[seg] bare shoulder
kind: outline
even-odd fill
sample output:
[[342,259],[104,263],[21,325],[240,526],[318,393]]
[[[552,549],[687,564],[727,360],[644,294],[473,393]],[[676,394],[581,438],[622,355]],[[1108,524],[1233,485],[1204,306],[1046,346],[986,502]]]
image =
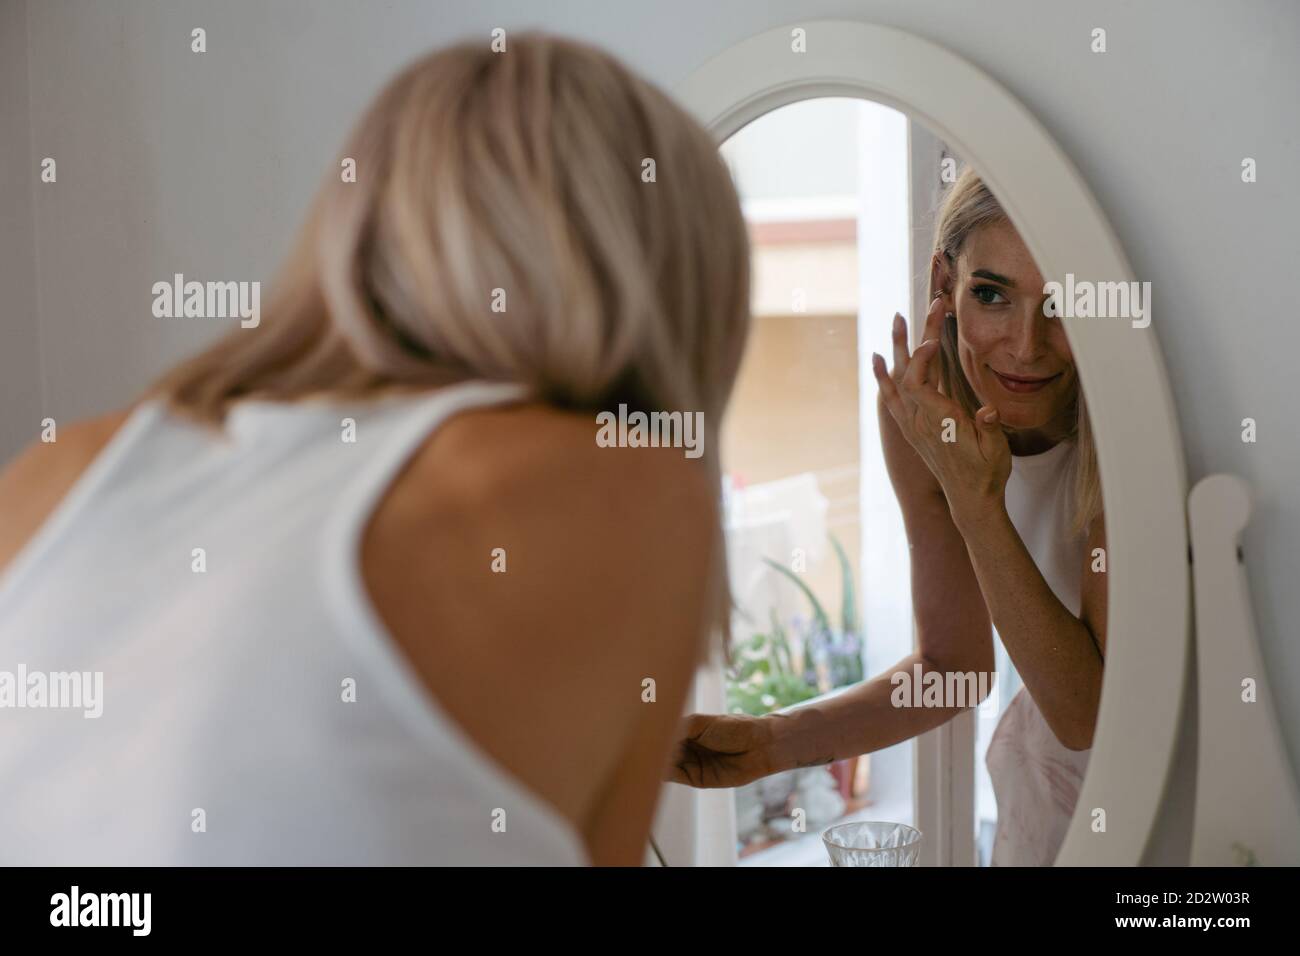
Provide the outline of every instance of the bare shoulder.
[[717,522],[716,498],[703,464],[672,448],[612,448],[597,446],[594,416],[528,405],[469,411],[444,424],[416,455],[374,522],[374,532],[399,553],[424,554],[420,569],[438,565],[448,578],[500,589],[503,581],[530,582],[549,588],[548,606],[557,610],[574,583],[573,597],[588,607],[612,604],[639,588],[672,586],[691,587],[707,568]]
[[[716,492],[710,488],[702,461],[686,458],[682,449],[603,447],[597,444],[598,426],[594,415],[531,405],[480,411],[454,419],[444,426],[443,434],[425,450],[431,466],[445,474],[451,462],[456,474],[455,490],[472,498],[506,504],[565,503],[577,514],[625,508],[628,521],[638,516],[700,518],[713,509]],[[594,501],[590,492],[602,492]]]
[[717,494],[701,461],[686,458],[681,449],[602,447],[596,443],[597,425],[593,416],[534,405],[475,410],[452,418],[427,441],[411,464],[400,487],[394,489],[408,534],[423,541],[421,529],[454,527],[466,535],[524,544],[534,538],[544,539],[551,557],[583,548],[606,550],[616,542],[639,541],[646,561],[654,560],[660,547],[708,549],[717,515]]
[[[364,582],[382,619],[434,696],[480,746],[581,827],[650,716],[668,721],[658,731],[666,748],[704,640],[717,525],[715,495],[701,461],[686,459],[680,449],[603,448],[597,445],[595,418],[531,405],[466,412],[443,425],[420,450],[371,520],[363,545]],[[647,708],[641,697],[646,677],[657,680],[659,708]]]
[[57,426],[54,442],[34,441],[15,458],[0,474],[0,569],[4,568],[39,528],[129,416],[131,408]]
[[57,425],[54,441],[33,440],[0,475],[0,481],[8,482],[19,481],[37,476],[68,471],[79,472],[78,463],[83,466],[95,457],[130,415],[131,409],[127,408],[100,416]]

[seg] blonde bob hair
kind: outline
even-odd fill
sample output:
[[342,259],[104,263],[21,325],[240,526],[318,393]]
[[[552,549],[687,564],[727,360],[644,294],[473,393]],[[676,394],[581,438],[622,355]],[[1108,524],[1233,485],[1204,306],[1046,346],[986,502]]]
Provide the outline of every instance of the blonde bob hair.
[[[997,199],[969,166],[958,177],[945,196],[936,219],[933,254],[942,255],[953,268],[968,237],[976,230],[986,225],[1009,220]],[[1079,535],[1086,534],[1103,507],[1099,472],[1091,425],[1082,391],[1076,387],[1068,439],[1076,444],[1076,452],[1073,457],[1073,501],[1071,520],[1073,531]],[[973,416],[982,403],[975,394],[962,369],[959,358],[957,319],[951,313],[945,320],[940,337],[940,380],[944,393],[955,399],[968,415]],[[939,291],[934,287],[932,270],[928,301]]]
[[[463,44],[432,53],[405,68],[379,93],[331,165],[293,250],[273,281],[263,319],[255,328],[239,328],[164,377],[151,390],[184,415],[220,425],[229,404],[244,397],[291,402],[311,396],[363,397],[394,389],[429,388],[475,379],[520,383],[533,399],[564,408],[703,411],[705,464],[720,489],[717,434],[749,328],[749,250],[746,226],[729,173],[710,134],[657,89],[589,45],[537,34],[511,35],[507,52],[493,53],[485,43]],[[355,160],[355,182],[339,175],[344,158]],[[720,568],[725,621],[725,562]]]

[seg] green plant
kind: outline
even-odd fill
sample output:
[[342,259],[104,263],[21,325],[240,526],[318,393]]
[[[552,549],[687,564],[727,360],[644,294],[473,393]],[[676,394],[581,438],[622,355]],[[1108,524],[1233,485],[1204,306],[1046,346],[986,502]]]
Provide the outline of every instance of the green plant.
[[764,562],[796,585],[808,599],[812,608],[813,616],[817,626],[822,630],[829,633],[831,629],[830,621],[822,605],[816,596],[800,576],[782,564],[765,557]]
[[807,700],[816,694],[816,688],[810,686],[795,669],[786,633],[773,610],[770,616],[770,630],[732,644],[733,663],[727,684],[727,711],[757,716]]
[[859,625],[856,608],[854,578],[852,567],[842,545],[832,533],[829,537],[840,565],[842,590],[842,631],[846,634],[860,634]]
[[728,683],[728,710],[757,716],[794,704],[834,688],[858,682],[863,679],[862,652],[852,567],[842,546],[834,535],[829,535],[840,567],[842,587],[840,627],[834,628],[822,603],[799,575],[777,562],[764,558],[766,564],[796,586],[808,601],[812,617],[801,628],[802,658],[797,664],[786,631],[772,610],[769,629],[733,644],[733,665]]

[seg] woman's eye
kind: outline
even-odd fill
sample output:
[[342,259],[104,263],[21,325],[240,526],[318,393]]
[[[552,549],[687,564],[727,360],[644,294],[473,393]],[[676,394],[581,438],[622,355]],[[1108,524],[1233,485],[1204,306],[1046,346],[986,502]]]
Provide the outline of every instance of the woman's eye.
[[974,298],[983,304],[987,305],[1007,303],[1008,301],[998,288],[990,285],[981,285],[972,288],[971,293]]

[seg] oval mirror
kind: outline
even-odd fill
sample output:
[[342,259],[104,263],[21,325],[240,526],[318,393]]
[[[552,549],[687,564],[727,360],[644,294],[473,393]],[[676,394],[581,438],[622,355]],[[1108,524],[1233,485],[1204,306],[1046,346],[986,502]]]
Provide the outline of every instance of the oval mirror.
[[[1159,813],[1178,735],[1189,639],[1189,584],[1184,459],[1170,392],[1151,318],[1149,287],[1141,289],[1106,218],[1073,165],[1031,114],[1009,93],[974,66],[933,43],[894,29],[846,21],[815,21],[773,29],[730,48],[697,70],[676,93],[723,145],[756,121],[792,104],[848,98],[869,101],[902,114],[913,130],[906,144],[909,178],[944,175],[935,165],[952,156],[973,169],[995,196],[1044,278],[1061,284],[1053,289],[1092,423],[1104,497],[1105,552],[1101,560],[1107,580],[1105,674],[1087,768],[1056,860],[1057,864],[1134,865],[1141,862]],[[950,812],[954,792],[974,799],[973,722],[963,730],[958,719],[918,739],[916,819],[928,834],[922,862],[955,864],[973,862],[976,836]],[[713,833],[714,852],[696,852],[695,863],[734,860],[736,830],[748,824],[732,815],[730,798],[706,792],[694,795],[695,833]],[[759,325],[728,424],[733,453],[762,416],[745,405],[746,374],[753,378],[761,353],[794,360],[775,323],[764,333]],[[916,214],[916,189],[911,189],[913,250],[901,250],[913,279],[908,314],[915,346],[928,308],[916,271],[928,267],[930,236]],[[694,709],[714,713],[729,709],[721,663],[698,679]],[[1144,296],[1118,315],[1084,305],[1077,291],[1119,289]],[[866,344],[852,325],[804,323],[821,341]],[[861,355],[848,357],[873,408],[876,386]],[[861,322],[882,323],[864,311],[889,298],[867,292],[856,299]],[[763,495],[794,495],[788,482],[763,482]],[[754,453],[747,467],[765,478],[762,454]],[[834,369],[804,378],[834,377]],[[680,812],[680,797],[664,811]]]

